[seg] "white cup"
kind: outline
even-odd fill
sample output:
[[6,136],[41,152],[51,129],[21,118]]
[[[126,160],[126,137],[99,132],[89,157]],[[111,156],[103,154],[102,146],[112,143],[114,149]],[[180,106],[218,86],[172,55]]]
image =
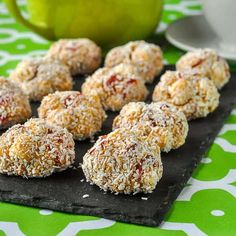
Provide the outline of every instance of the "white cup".
[[223,49],[225,51],[232,52],[236,52],[236,0],[202,0],[204,14],[209,24],[218,37],[219,39],[218,38],[219,47]]

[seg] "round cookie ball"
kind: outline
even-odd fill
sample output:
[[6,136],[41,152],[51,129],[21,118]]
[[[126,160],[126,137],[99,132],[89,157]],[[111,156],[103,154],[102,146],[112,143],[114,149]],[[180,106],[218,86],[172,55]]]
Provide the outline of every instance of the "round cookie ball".
[[58,92],[50,94],[43,99],[38,111],[40,118],[44,118],[48,123],[55,124],[67,129],[71,133],[73,134],[74,139],[78,140],[82,140],[88,138],[93,138],[94,134],[101,130],[102,124],[106,117],[105,113],[98,97],[82,95],[80,92],[74,91],[70,91],[66,92]]
[[15,175],[28,178],[31,177],[45,177],[50,175],[55,172],[64,170],[71,166],[75,159],[74,142],[71,134],[67,130],[57,126],[48,124],[45,120],[39,119],[31,119],[22,125],[15,125],[3,134],[0,138],[0,173],[10,175]]
[[202,75],[203,77],[207,77],[212,80],[217,88],[220,89],[229,81],[230,77],[229,66],[227,62],[222,58],[217,55],[216,51],[215,51],[211,49],[200,49],[187,53],[179,59],[176,65],[177,70],[181,71],[188,70],[192,70],[197,71],[197,73]]
[[162,52],[159,46],[143,41],[134,41],[126,44],[122,46],[116,47],[110,50],[107,55],[105,59],[105,67],[113,67],[117,65],[122,63],[131,64],[137,67],[139,74],[144,78],[145,82],[150,83],[153,81],[155,76],[159,75],[163,67],[163,59]]
[[155,143],[149,143],[141,136],[136,135],[136,132],[133,132],[126,129],[118,129],[106,135],[101,136],[90,150],[85,155],[83,158],[82,168],[87,181],[98,186],[105,191],[109,190],[112,192],[117,193],[134,194],[139,192],[150,193],[155,189],[157,182],[161,179],[163,170],[160,154],[160,150],[156,147]]
[[22,90],[15,84],[13,83],[9,80],[2,77],[0,77],[0,129],[4,129],[8,127],[17,123],[21,123],[23,122],[31,116],[31,108],[29,102],[28,96],[24,94]]
[[15,81],[29,97],[32,101],[41,101],[43,97],[47,95],[56,91],[62,91],[71,90],[73,85],[72,78],[70,74],[69,69],[65,65],[58,61],[47,60],[40,58],[32,58],[21,61],[11,75],[11,80]]
[[124,127],[128,129],[132,129],[133,127],[139,131],[139,133],[149,140],[150,139],[154,139],[157,141],[157,145],[160,147],[161,151],[167,152],[171,150],[179,147],[184,144],[187,136],[188,130],[188,124],[187,120],[185,116],[182,112],[177,110],[174,106],[161,102],[146,104],[143,102],[133,102],[124,106],[117,117],[113,120],[113,129]]
[[72,75],[81,74],[90,74],[96,70],[100,65],[102,60],[102,56],[101,49],[94,42],[90,40],[85,38],[79,39],[62,39],[52,44],[46,56],[49,58],[58,59],[68,66]]
[[156,86],[153,93],[153,101],[161,101],[166,102],[175,106],[179,110],[183,112],[186,116],[188,120],[202,117],[206,117],[209,113],[213,112],[219,105],[219,94],[212,80],[209,79],[200,75],[187,72],[171,71],[167,71],[161,78],[159,83]]
[[97,95],[100,99],[103,105],[106,110],[111,110],[115,111],[119,110],[126,104],[132,101],[140,101],[145,100],[148,93],[148,91],[145,85],[144,81],[137,72],[136,68],[131,65],[127,64],[120,64],[112,68],[102,68],[98,70],[91,76],[87,78],[85,82],[82,86],[82,93],[89,95]]

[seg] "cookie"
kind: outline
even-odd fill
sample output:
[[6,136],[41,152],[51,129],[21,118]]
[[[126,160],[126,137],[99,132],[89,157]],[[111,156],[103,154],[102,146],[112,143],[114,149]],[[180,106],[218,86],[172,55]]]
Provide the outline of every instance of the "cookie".
[[147,83],[151,83],[154,79],[155,76],[159,75],[163,67],[163,59],[162,52],[159,46],[143,41],[134,41],[126,44],[122,46],[116,47],[110,50],[107,55],[105,59],[105,67],[113,67],[117,65],[122,63],[131,64],[137,67],[138,71],[142,77]]
[[45,120],[35,118],[28,121],[24,125],[19,124],[14,126],[5,132],[0,138],[0,173],[10,175],[22,176],[27,178],[36,177],[45,177],[50,175],[55,172],[65,170],[73,164],[75,158],[74,143],[72,136],[67,130],[57,126],[48,124]]
[[197,74],[191,72],[167,71],[161,78],[159,83],[156,86],[153,93],[153,101],[157,102],[166,102],[175,106],[179,110],[183,112],[186,116],[188,120],[194,119],[202,117],[206,117],[209,113],[213,112],[219,105],[219,94],[212,80]]
[[99,97],[103,105],[106,110],[118,111],[126,104],[132,101],[143,101],[147,97],[148,91],[145,85],[144,81],[139,75],[136,70],[136,68],[130,65],[126,64],[120,64],[112,68],[102,68],[98,70],[91,76],[87,78],[85,82],[82,86],[82,93],[88,95],[95,95]]
[[160,154],[160,150],[156,148],[155,142],[149,143],[141,136],[137,136],[135,132],[130,131],[126,129],[117,129],[105,136],[101,136],[91,149],[89,149],[83,158],[82,168],[87,181],[98,186],[105,191],[109,190],[114,193],[135,194],[139,192],[150,193],[155,189],[157,183],[161,178],[163,169]]
[[72,75],[81,74],[90,74],[96,70],[100,65],[102,60],[102,56],[101,49],[94,42],[90,40],[85,38],[79,39],[62,39],[52,44],[46,56],[48,58],[57,59],[59,60],[69,67],[70,71]]
[[0,129],[4,129],[18,123],[22,123],[23,122],[31,116],[31,108],[29,102],[28,96],[25,94],[23,92],[17,85],[13,83],[8,79],[6,79],[2,77],[0,77]]
[[161,151],[167,152],[171,150],[171,149],[175,149],[183,145],[187,136],[188,130],[188,124],[187,120],[185,116],[182,112],[177,110],[174,106],[163,102],[159,102],[148,104],[143,103],[145,102],[131,102],[123,107],[118,116],[114,119],[113,124],[113,130],[118,128],[125,127],[128,129],[134,128],[139,131],[139,135],[143,135],[147,140],[156,140],[158,148],[160,147]]
[[43,97],[47,95],[56,91],[62,91],[71,90],[73,85],[72,78],[70,74],[69,69],[65,65],[58,61],[52,60],[46,60],[42,58],[30,58],[32,59],[27,59],[20,62],[10,76],[11,80],[17,83],[25,93],[29,96],[30,100],[37,101],[41,101]]
[[84,95],[77,91],[67,91],[65,92],[57,92],[44,97],[40,106],[38,110],[39,117],[45,119],[48,123],[55,124],[67,129],[71,133],[73,134],[74,139],[78,140],[82,140],[88,138],[93,138],[94,134],[101,130],[102,124],[106,117],[106,115],[98,98],[93,96],[88,96]]
[[217,88],[220,89],[229,81],[230,77],[229,66],[227,62],[217,54],[215,50],[209,49],[199,49],[191,52],[189,52],[184,55],[177,61],[176,66],[177,70],[182,71],[188,70],[192,70],[199,73],[200,74],[204,77],[207,77],[212,80]]

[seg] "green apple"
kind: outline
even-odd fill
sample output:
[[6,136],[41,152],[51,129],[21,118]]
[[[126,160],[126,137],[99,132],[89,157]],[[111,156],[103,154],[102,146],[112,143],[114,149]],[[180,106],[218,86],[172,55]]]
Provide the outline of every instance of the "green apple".
[[16,0],[4,0],[9,10],[15,18],[37,33],[48,39],[53,40],[61,38],[72,38],[87,37],[104,46],[112,46],[124,43],[131,40],[142,39],[148,37],[154,30],[156,28],[161,16],[163,0],[78,0],[27,0],[27,6],[30,16],[30,20],[28,21],[23,18],[16,3]]

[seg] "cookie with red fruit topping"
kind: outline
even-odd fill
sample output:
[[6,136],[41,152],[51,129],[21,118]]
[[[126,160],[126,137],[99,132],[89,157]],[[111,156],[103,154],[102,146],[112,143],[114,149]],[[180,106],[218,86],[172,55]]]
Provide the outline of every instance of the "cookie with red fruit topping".
[[228,63],[216,53],[217,52],[211,49],[198,49],[191,52],[189,52],[184,55],[180,58],[176,64],[176,66],[177,70],[181,71],[190,70],[196,71],[203,76],[207,77],[212,80],[215,85],[218,89],[220,89],[228,82],[230,78],[230,74],[229,67]]
[[128,129],[132,129],[134,128],[139,131],[139,133],[148,139],[153,139],[157,141],[158,148],[160,147],[161,151],[167,152],[171,150],[171,149],[175,149],[183,145],[187,136],[188,130],[188,123],[186,118],[183,112],[179,111],[173,106],[169,104],[163,102],[159,102],[147,104],[143,102],[131,102],[123,107],[118,116],[114,119],[113,124],[113,129],[124,127]]
[[178,71],[168,71],[162,75],[160,81],[156,86],[153,93],[153,102],[166,102],[176,107],[180,111],[184,113],[188,120],[194,119],[202,117],[206,117],[209,113],[213,112],[219,105],[219,98],[220,96],[215,85],[214,85],[213,81],[195,72],[191,71],[186,71],[182,72]]
[[17,85],[13,83],[8,79],[6,79],[2,77],[0,77],[0,129],[3,129],[15,124],[23,122],[31,116],[31,108],[29,102],[28,96],[25,94],[23,92]]
[[163,67],[163,59],[162,52],[159,46],[154,44],[143,41],[133,41],[124,45],[116,47],[110,50],[107,55],[105,59],[105,67],[113,67],[117,65],[122,63],[131,64],[134,66],[136,66],[138,71],[145,81],[145,82],[150,83],[153,81],[155,76],[159,75]]
[[71,133],[73,134],[74,139],[78,140],[82,140],[88,138],[93,138],[94,134],[101,130],[102,124],[106,117],[105,113],[98,97],[94,96],[88,96],[84,95],[77,91],[68,91],[64,92],[57,92],[44,97],[38,111],[40,118],[44,118],[49,123],[58,125],[67,129]]
[[78,39],[62,39],[52,44],[46,56],[48,58],[57,59],[64,63],[64,64],[68,66],[72,75],[81,74],[90,74],[96,70],[100,66],[102,59],[102,55],[100,47],[96,45],[93,41],[85,38]]
[[161,179],[163,170],[160,154],[160,150],[157,146],[154,140],[148,141],[136,132],[126,129],[118,129],[104,136],[100,137],[91,149],[89,149],[83,158],[82,168],[87,181],[98,186],[105,191],[108,190],[115,193],[134,194],[139,192],[150,193],[155,189],[157,182]]
[[18,64],[15,70],[11,73],[10,78],[19,85],[24,92],[29,96],[30,100],[37,101],[41,101],[43,97],[47,95],[56,91],[66,91],[72,89],[73,82],[68,68],[58,60],[48,60],[41,58],[30,58],[22,61]]
[[73,164],[75,158],[74,143],[72,135],[65,129],[55,125],[49,124],[43,119],[34,118],[36,119],[31,119],[22,125],[15,125],[4,133],[0,138],[0,173],[10,175],[22,176],[27,178],[36,177],[45,177],[50,175],[55,172],[65,170]]
[[147,97],[148,91],[142,78],[139,74],[135,67],[129,64],[120,64],[116,66],[111,68],[102,68],[96,71],[92,76],[88,77],[82,86],[82,93],[89,95],[97,95],[100,99],[102,104],[106,110],[118,111],[126,104],[133,101],[143,101]]

